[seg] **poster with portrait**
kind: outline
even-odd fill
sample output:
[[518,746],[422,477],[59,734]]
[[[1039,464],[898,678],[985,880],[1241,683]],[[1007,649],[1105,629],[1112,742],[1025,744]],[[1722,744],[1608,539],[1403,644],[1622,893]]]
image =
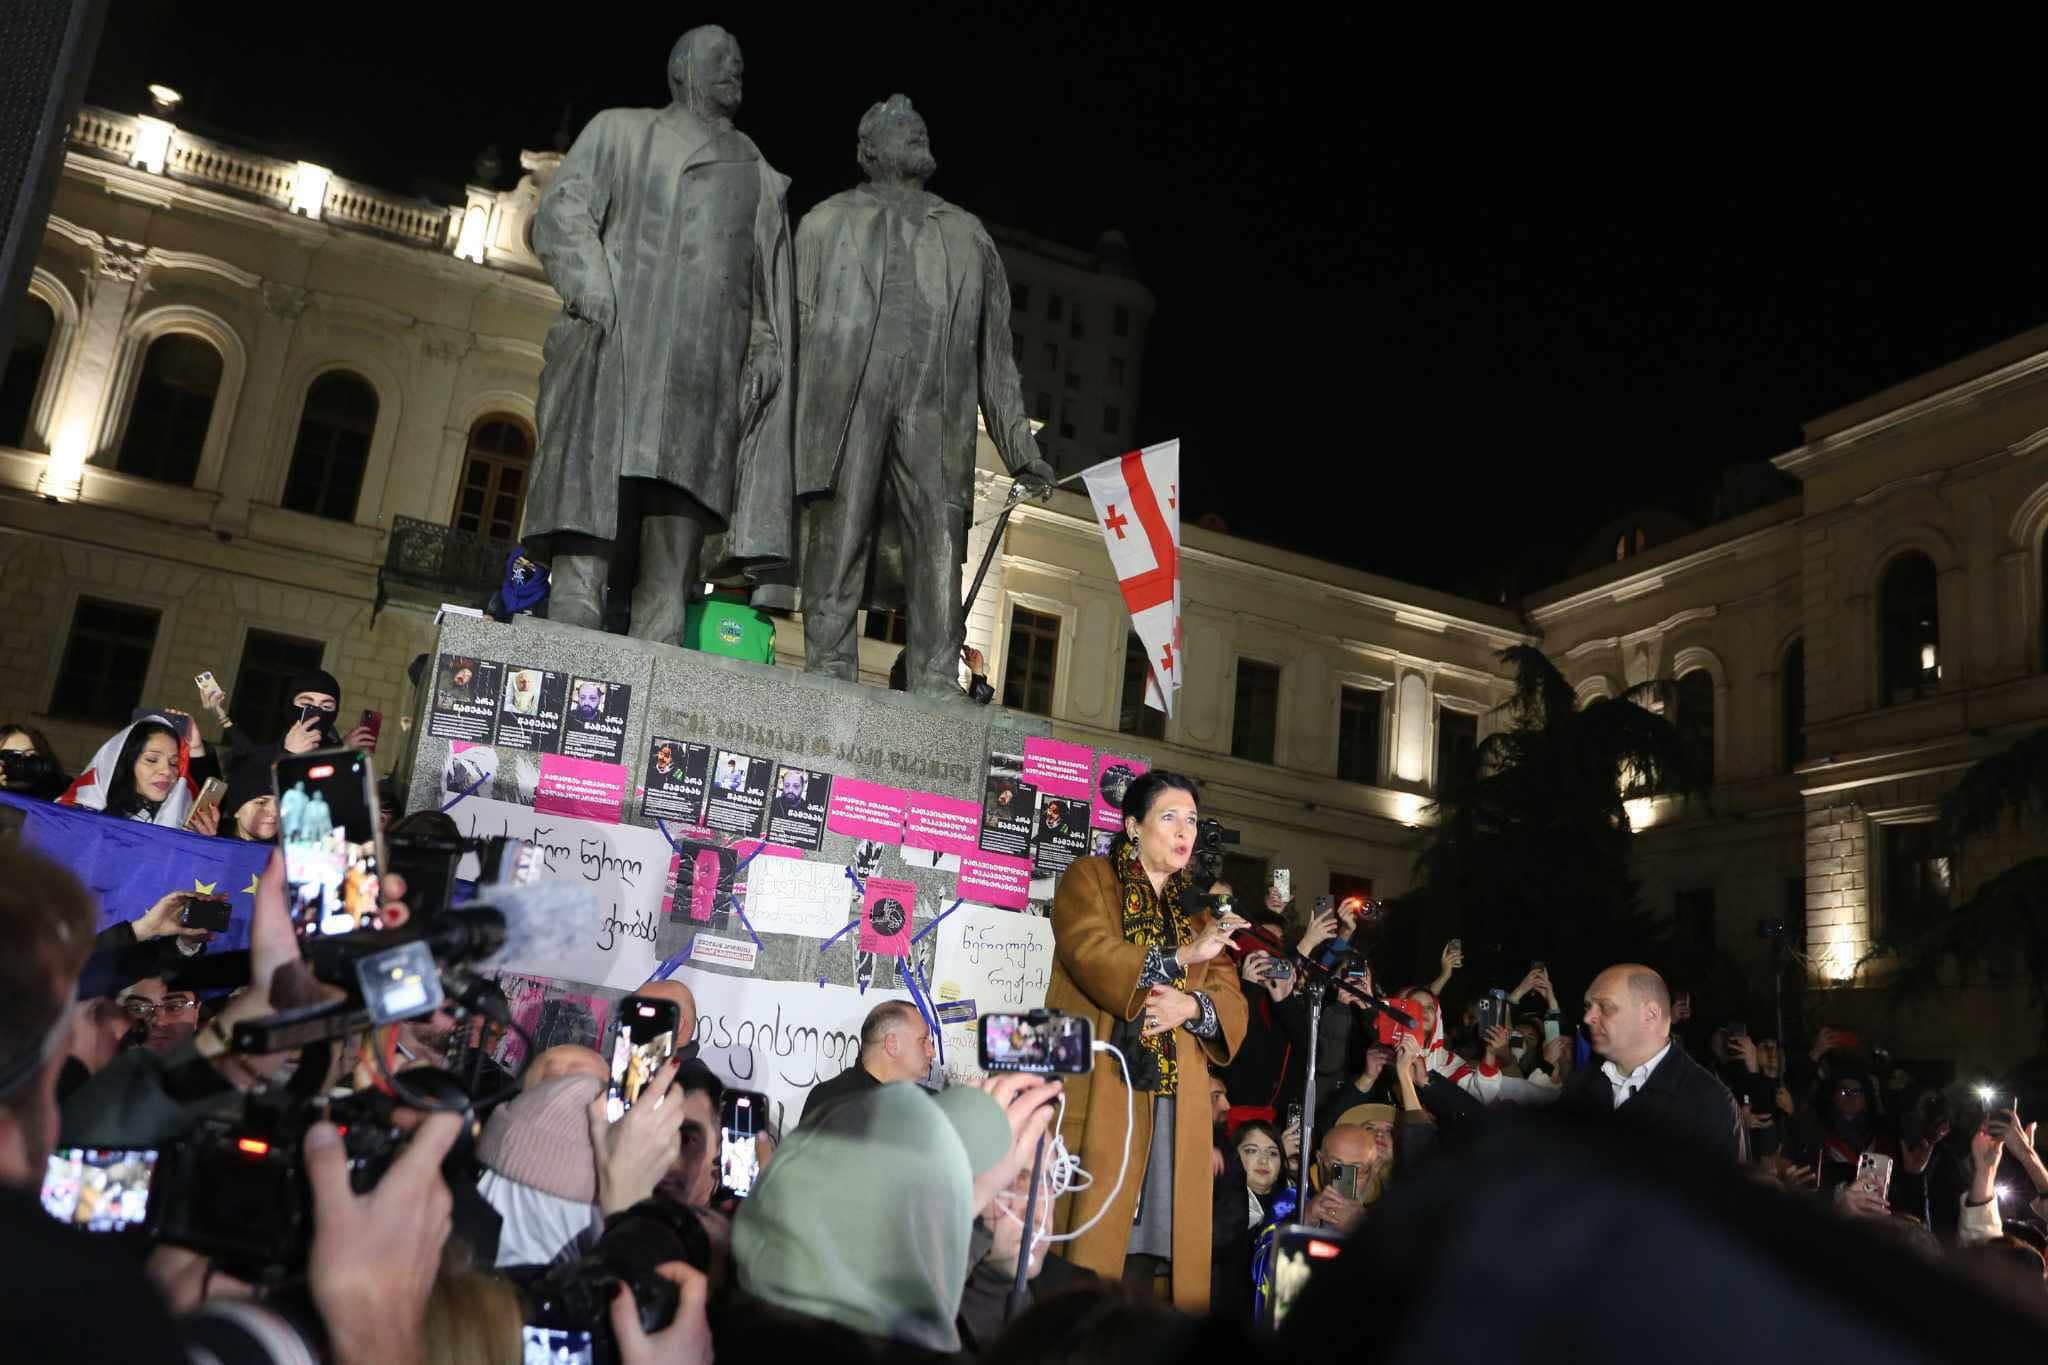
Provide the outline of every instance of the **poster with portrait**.
[[499,707],[497,744],[504,748],[550,754],[559,754],[567,676],[548,670],[508,665],[504,668]]
[[1037,787],[1022,778],[1023,760],[1021,754],[991,754],[983,798],[979,846],[983,851],[1018,856],[1028,855],[1035,828]]
[[641,821],[650,823],[658,819],[697,825],[704,810],[713,752],[709,745],[656,736],[650,740],[648,760],[642,770],[643,786],[641,806]]
[[775,766],[772,760],[723,749],[715,750],[703,824],[711,830],[729,834],[756,834],[760,832]]
[[770,841],[809,851],[819,851],[822,846],[832,781],[827,773],[780,763],[776,768],[767,818],[766,838]]
[[496,731],[496,717],[502,664],[466,656],[443,654],[438,659],[428,717],[428,734],[437,737],[483,744],[493,743]]
[[1056,877],[1075,861],[1088,854],[1090,841],[1089,803],[1041,793],[1039,797],[1032,853],[1034,878]]
[[630,707],[631,685],[572,676],[570,680],[560,752],[568,757],[592,759],[613,763],[625,762],[623,750],[626,724]]

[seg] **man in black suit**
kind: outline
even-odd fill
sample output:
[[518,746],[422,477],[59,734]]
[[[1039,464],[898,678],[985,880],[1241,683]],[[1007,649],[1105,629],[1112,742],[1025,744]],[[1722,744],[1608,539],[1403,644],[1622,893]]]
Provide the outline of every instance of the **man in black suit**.
[[1574,1113],[1608,1113],[1740,1161],[1747,1158],[1746,1132],[1736,1100],[1720,1079],[1691,1059],[1671,1036],[1671,994],[1662,977],[1649,966],[1621,963],[1602,972],[1587,991],[1585,1019],[1594,1052],[1604,1059],[1600,1066],[1579,1069],[1567,1084],[1561,1102]]

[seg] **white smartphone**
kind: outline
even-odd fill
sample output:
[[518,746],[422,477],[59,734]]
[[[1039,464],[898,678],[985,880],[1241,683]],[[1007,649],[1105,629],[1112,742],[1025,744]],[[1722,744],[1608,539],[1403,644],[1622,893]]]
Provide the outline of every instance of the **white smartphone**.
[[1868,1151],[1861,1154],[1855,1183],[1880,1197],[1887,1197],[1893,1169],[1893,1159],[1887,1155]]
[[1278,891],[1283,902],[1292,901],[1292,889],[1291,870],[1286,868],[1277,868],[1272,871],[1272,886]]

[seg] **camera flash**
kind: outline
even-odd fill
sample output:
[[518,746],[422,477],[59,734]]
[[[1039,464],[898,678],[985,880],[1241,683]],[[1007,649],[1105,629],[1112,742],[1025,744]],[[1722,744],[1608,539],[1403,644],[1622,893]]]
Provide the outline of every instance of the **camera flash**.
[[1996,1101],[1997,1093],[1993,1087],[1987,1086],[1978,1086],[1975,1091],[1977,1098],[1987,1106]]

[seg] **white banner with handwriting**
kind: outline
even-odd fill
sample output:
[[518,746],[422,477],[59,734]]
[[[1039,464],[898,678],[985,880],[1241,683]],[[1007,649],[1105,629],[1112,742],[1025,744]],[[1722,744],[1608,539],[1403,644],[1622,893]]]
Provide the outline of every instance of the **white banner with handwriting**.
[[717,974],[682,966],[671,977],[691,988],[699,1013],[696,1035],[701,1059],[731,1085],[766,1094],[784,1132],[794,1126],[811,1087],[858,1063],[861,1026],[868,1012],[884,1000],[907,1000],[905,991],[871,988],[864,993],[843,985],[766,980]]
[[[592,893],[591,921],[576,953],[560,959],[507,963],[508,971],[629,990],[646,983],[657,967],[656,938],[672,847],[659,831],[537,812],[531,807],[471,796],[457,803],[450,812],[464,837],[505,836],[529,841],[542,852],[542,878],[587,886]],[[459,873],[473,877],[477,860],[466,856]]]

